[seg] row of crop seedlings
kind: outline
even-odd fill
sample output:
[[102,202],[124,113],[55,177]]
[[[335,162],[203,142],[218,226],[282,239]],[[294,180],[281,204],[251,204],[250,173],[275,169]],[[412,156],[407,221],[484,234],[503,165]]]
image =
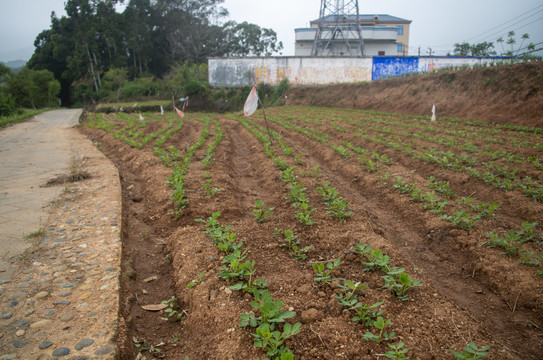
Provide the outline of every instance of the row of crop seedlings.
[[201,163],[203,171],[203,180],[201,184],[204,191],[205,196],[211,197],[215,196],[219,192],[223,189],[218,188],[213,185],[213,180],[211,176],[207,170],[211,167],[214,161],[214,155],[216,147],[220,144],[223,138],[223,132],[218,120],[215,118],[213,119],[214,125],[214,138],[207,148]]
[[[265,134],[265,129],[252,121],[237,116],[237,120],[241,122],[247,130],[253,134],[263,144],[266,155],[272,159],[280,172],[280,178],[286,185],[289,192],[287,198],[295,209],[295,216],[301,224],[309,226],[315,223],[310,217],[316,209],[309,204],[309,198],[306,192],[307,189],[304,184],[299,181],[296,171],[296,167],[290,166],[283,158],[275,155],[268,137]],[[330,185],[328,180],[318,184],[319,186],[315,191],[322,195],[322,200],[326,208],[326,213],[341,222],[345,221],[354,213],[348,209],[350,205],[346,201],[334,187]],[[294,158],[295,165],[302,165],[301,155],[294,153],[293,149],[286,144],[277,132],[270,130],[272,137],[277,141],[284,155]],[[314,177],[321,177],[318,173],[318,165],[312,171],[302,174]]]
[[[387,342],[389,349],[386,354],[387,358],[400,359],[405,358],[408,349],[404,347],[404,343],[400,340],[397,345],[389,342],[395,339],[394,331],[389,333],[385,329],[391,324],[391,319],[385,320],[382,316],[384,312],[375,310],[383,302],[370,305],[358,301],[358,293],[366,288],[362,283],[345,278],[340,286],[342,292],[337,296],[341,305],[354,312],[353,321],[361,323],[373,331],[367,331],[362,339],[378,343]],[[386,281],[384,287],[390,290],[400,299],[404,301],[408,301],[407,291],[412,288],[421,285],[420,281],[412,279],[404,269],[390,266],[388,256],[382,254],[379,249],[373,250],[360,243],[354,250],[373,260],[373,264],[381,264],[381,270],[387,274],[382,278]],[[330,185],[328,181],[324,181],[316,191],[322,195],[323,201],[327,206],[327,213],[341,221],[345,221],[353,212],[345,209],[349,206],[336,189]],[[301,245],[297,235],[290,229],[276,229],[273,237],[279,237],[282,243],[279,245],[287,248],[290,254],[297,260],[305,260],[307,251],[311,249],[313,245],[305,246]],[[281,170],[281,179],[289,184],[291,192],[288,198],[296,205],[298,201],[303,203],[307,201],[307,195],[296,180],[295,170],[292,166]],[[328,284],[339,279],[332,278],[331,272],[338,267],[341,262],[339,258],[329,263],[316,263],[312,265],[315,272],[315,281],[324,284]],[[263,222],[273,208],[267,209],[257,200],[254,211],[256,222]],[[269,140],[264,134],[247,125],[246,128],[264,143],[269,144]],[[245,118],[239,118],[240,122],[247,124]],[[265,150],[269,153],[270,149],[268,145]],[[277,138],[277,132],[272,132]],[[242,325],[244,321],[242,316]]]
[[87,121],[88,119],[87,125],[91,128],[96,129],[103,130],[107,132],[113,132],[114,127],[110,119],[110,115],[103,113],[87,113]]
[[[114,133],[115,138],[122,140],[135,148],[141,149],[145,145],[153,140],[157,139],[161,135],[171,130],[178,121],[173,115],[167,116],[162,116],[154,114],[144,114],[144,120],[137,119],[127,114],[119,113],[119,116],[130,124],[129,126],[119,130]],[[149,121],[161,121],[166,119],[167,125],[145,136],[144,128],[148,126]]]
[[[473,176],[491,184],[499,188],[504,188],[508,190],[518,189],[527,196],[535,198],[539,200],[543,199],[543,187],[540,182],[529,177],[520,178],[517,174],[519,169],[513,169],[508,166],[503,166],[495,163],[496,160],[504,158],[505,161],[514,163],[525,162],[532,166],[537,170],[543,170],[539,157],[533,156],[524,157],[518,154],[507,152],[499,152],[485,146],[485,150],[491,158],[490,161],[479,163],[478,159],[465,154],[456,154],[450,151],[445,152],[429,148],[419,147],[423,154],[430,152],[433,159],[442,166],[447,167],[451,167],[457,171],[464,171],[467,167],[472,168],[477,165],[489,170],[481,174],[476,170],[473,171]],[[453,140],[447,139],[440,136],[431,136],[403,131],[399,132],[389,126],[381,126],[391,124],[384,120],[371,120],[378,123],[378,125],[371,125],[350,119],[341,119],[339,120],[359,128],[364,128],[358,133],[365,135],[367,128],[382,133],[386,133],[390,135],[396,135],[400,133],[404,136],[409,137],[415,137],[427,142],[436,143],[448,147],[458,149],[462,149],[470,153],[478,151],[478,147],[472,144],[471,141],[465,141],[464,144],[458,144]],[[352,131],[352,129],[345,128],[341,128],[334,124],[330,126],[336,130],[342,132]],[[302,121],[311,122],[316,123],[313,120],[301,118]],[[375,137],[370,137],[366,135],[365,138],[375,140]],[[394,123],[399,126],[406,126],[401,123]],[[384,137],[379,134],[378,138],[382,139]],[[440,159],[443,159],[444,163],[440,163]],[[394,140],[404,141],[398,138]],[[518,183],[511,183],[516,180]],[[435,129],[436,133],[440,129]]]
[[[360,121],[394,125],[402,127],[422,129],[426,131],[433,132],[471,139],[478,139],[497,144],[506,145],[506,140],[493,138],[492,135],[507,135],[507,139],[513,147],[517,147],[537,149],[543,152],[543,144],[540,142],[541,138],[539,135],[543,134],[543,129],[539,128],[504,124],[491,124],[477,120],[470,120],[446,117],[435,123],[429,122],[429,117],[425,116],[398,114],[364,110],[348,109],[319,109],[315,111],[310,108],[304,109],[304,113],[310,114],[315,114],[319,117],[326,116],[331,116],[343,121],[346,119],[351,119],[354,115]],[[535,140],[533,141],[521,141],[528,138]],[[465,127],[469,127],[468,131]]]
[[[282,302],[271,297],[266,281],[255,277],[256,270],[254,261],[247,260],[247,253],[243,248],[243,242],[236,240],[237,234],[230,231],[232,227],[219,224],[220,212],[215,212],[207,220],[197,219],[196,221],[206,223],[205,234],[213,240],[219,251],[225,253],[222,263],[226,265],[221,268],[219,276],[224,280],[233,284],[229,289],[251,294],[253,298],[251,305],[258,313],[241,314],[239,326],[256,328],[253,334],[254,345],[265,349],[272,359],[293,359],[294,355],[284,343],[290,337],[299,333],[301,324],[297,323],[293,325],[286,323],[280,329],[280,324],[297,314],[293,311],[284,311]],[[391,359],[404,359],[408,351],[401,340],[395,345],[395,333],[389,331],[391,320],[383,318],[383,311],[376,310],[383,302],[368,304],[358,301],[359,296],[367,286],[349,279],[343,279],[339,286],[341,291],[337,296],[339,304],[354,314],[352,320],[368,328],[362,339],[378,343],[387,343],[389,349],[385,355]],[[408,290],[422,285],[419,280],[412,279],[405,269],[391,266],[389,256],[382,254],[381,249],[374,249],[361,243],[352,249],[364,257],[362,264],[366,266],[365,271],[383,271],[384,286],[402,301],[409,301]],[[304,260],[308,257],[303,253],[312,246],[301,249],[297,236],[290,230],[275,229],[274,237],[280,237],[282,244],[296,260]],[[339,258],[327,264],[321,263],[312,264],[315,274],[314,280],[322,286],[340,280],[332,277],[332,271],[340,266],[341,260]],[[263,206],[256,201],[254,213],[256,222],[265,222],[266,211],[273,209],[262,210]]]
[[[510,168],[510,165],[500,165],[495,162],[502,160],[505,162],[515,164],[524,163],[538,171],[543,170],[543,166],[539,158],[535,155],[526,157],[519,154],[493,149],[489,146],[485,146],[483,152],[479,151],[479,147],[475,145],[470,141],[464,141],[464,143],[458,143],[455,138],[446,138],[442,136],[432,136],[427,134],[404,131],[398,132],[389,127],[382,127],[378,125],[370,125],[365,128],[381,133],[386,133],[390,135],[397,135],[398,133],[407,138],[416,138],[428,143],[438,144],[447,148],[462,150],[472,154],[489,157],[489,161],[481,161],[476,157],[471,157],[467,154],[453,155],[462,158],[465,163],[469,166],[474,166],[478,165],[490,171],[494,171],[500,177],[511,180],[520,179],[517,175],[519,169]],[[425,150],[424,146],[419,148]],[[437,153],[438,150],[431,149]]]
[[[477,200],[472,197],[462,197],[455,203],[457,196],[449,183],[441,180],[436,180],[433,176],[429,177],[427,187],[432,191],[424,191],[414,182],[405,181],[400,175],[392,179],[394,188],[403,194],[407,194],[412,202],[421,203],[424,209],[450,222],[452,226],[470,230],[475,223],[483,219],[496,219],[495,211],[499,208],[500,204]],[[536,249],[520,248],[522,244],[530,243],[542,246],[543,234],[537,235],[536,228],[537,222],[524,221],[520,230],[511,229],[501,235],[491,232],[486,235],[491,239],[487,244],[492,247],[497,247],[503,249],[501,253],[510,256],[518,256],[519,263],[537,267],[543,265],[543,253]],[[374,172],[382,166],[377,161],[384,158],[383,164],[390,164],[389,159],[373,151],[370,159],[359,156],[359,163],[369,172]],[[346,159],[352,156],[342,145],[332,145],[333,149]],[[346,147],[360,154],[368,154],[367,150],[355,146],[347,142],[343,142]],[[453,207],[457,209],[452,213],[447,214],[444,208],[452,202]],[[543,270],[537,270],[538,274],[543,275]],[[439,196],[445,196],[445,200]],[[475,212],[470,214],[469,210]]]
[[[348,122],[355,126],[364,128],[356,131],[355,136],[371,142],[382,144],[395,150],[400,151],[409,156],[417,158],[457,172],[466,172],[472,177],[480,180],[504,191],[513,190],[518,190],[526,196],[537,200],[538,201],[543,201],[543,183],[528,176],[521,178],[518,174],[518,170],[512,169],[507,166],[498,165],[494,161],[479,163],[477,158],[471,157],[467,154],[457,154],[451,151],[438,150],[421,146],[415,148],[414,143],[410,141],[406,141],[397,136],[393,136],[394,132],[388,128],[374,127],[379,133],[371,136],[367,135],[365,126],[355,121],[351,120]],[[538,158],[534,156],[523,158],[523,159],[534,166],[538,171],[541,165]],[[487,171],[481,172],[475,168],[477,166],[484,167]],[[383,135],[382,132],[392,134],[388,136]],[[349,131],[346,128],[343,132]]]
[[202,147],[210,135],[209,127],[210,123],[210,119],[206,117],[197,120],[204,122],[204,127],[197,141],[189,146],[181,159],[179,150],[172,146],[168,149],[169,155],[169,161],[173,169],[171,175],[166,181],[173,190],[173,192],[170,197],[173,202],[174,209],[171,214],[176,218],[180,216],[182,211],[189,203],[186,193],[185,180],[188,170],[189,165],[192,163],[193,156],[198,149]]
[[229,283],[236,283],[228,287],[232,290],[239,291],[250,294],[253,298],[250,304],[255,311],[240,316],[240,326],[254,329],[252,334],[255,347],[264,349],[271,360],[291,360],[295,357],[289,347],[285,345],[285,341],[300,332],[301,323],[292,324],[285,321],[297,315],[295,311],[285,311],[281,301],[272,297],[267,287],[267,281],[255,277],[256,270],[255,261],[247,260],[247,251],[243,249],[243,241],[236,241],[237,234],[231,231],[231,226],[219,224],[220,212],[215,212],[207,220],[195,219],[199,222],[204,222],[206,226],[205,233],[217,247],[219,252],[223,252],[225,256],[221,262],[225,265],[220,268],[219,277]]
[[[481,218],[473,216],[464,210],[460,210],[451,215],[447,215],[444,211],[444,207],[448,202],[447,200],[441,201],[434,191],[425,193],[411,184],[404,184],[401,177],[397,177],[394,186],[396,188],[400,188],[402,192],[412,192],[417,198],[413,197],[416,201],[424,203],[424,209],[428,210],[451,222],[453,226],[462,227],[469,229],[473,226],[473,224]],[[351,150],[359,154],[358,160],[360,165],[362,165],[367,172],[374,173],[383,167],[392,164],[391,159],[385,154],[380,154],[375,150],[371,152],[359,146],[356,146],[349,142],[343,141],[342,145],[333,144],[329,145],[333,150],[346,159],[351,158],[353,154],[348,150]],[[435,186],[438,190],[449,188],[449,184],[441,183]],[[490,204],[491,209],[485,210],[494,212],[499,205],[495,204]],[[290,126],[288,123],[279,119],[273,119],[282,125]],[[481,203],[482,210],[480,211],[484,211],[484,204]],[[328,140],[323,144],[328,145]]]

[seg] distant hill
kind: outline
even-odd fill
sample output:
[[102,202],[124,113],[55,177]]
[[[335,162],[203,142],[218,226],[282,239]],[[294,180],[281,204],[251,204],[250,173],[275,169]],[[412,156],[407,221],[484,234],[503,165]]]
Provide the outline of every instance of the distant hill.
[[23,67],[26,65],[26,61],[22,60],[12,60],[14,61],[10,61],[3,63],[7,66],[12,69],[18,69]]

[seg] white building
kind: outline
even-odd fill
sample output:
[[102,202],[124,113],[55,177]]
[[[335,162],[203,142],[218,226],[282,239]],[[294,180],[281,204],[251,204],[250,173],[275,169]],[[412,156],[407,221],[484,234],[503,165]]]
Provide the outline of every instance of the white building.
[[[409,41],[409,28],[412,21],[384,14],[376,15],[360,14],[360,21],[364,44],[365,56],[402,55],[408,55]],[[295,56],[311,56],[315,38],[316,38],[319,25],[319,19],[310,22],[311,27],[295,29]],[[325,23],[332,24],[335,17],[330,16],[325,19]],[[349,22],[355,20],[356,15],[349,15]],[[326,33],[321,36],[326,39]],[[358,46],[355,42],[353,42],[353,46]],[[346,35],[352,36],[355,41],[354,35]]]

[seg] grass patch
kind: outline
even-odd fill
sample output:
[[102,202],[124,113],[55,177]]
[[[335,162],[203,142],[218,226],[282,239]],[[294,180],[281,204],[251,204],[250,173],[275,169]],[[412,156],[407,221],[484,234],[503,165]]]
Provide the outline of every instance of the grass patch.
[[24,238],[28,240],[29,239],[33,239],[38,238],[45,235],[46,231],[45,232],[45,228],[41,228],[24,236]]
[[8,116],[4,116],[0,117],[0,129],[12,124],[23,122],[36,115],[46,111],[51,110],[52,109],[41,109],[37,110],[31,109],[21,109],[15,114]]

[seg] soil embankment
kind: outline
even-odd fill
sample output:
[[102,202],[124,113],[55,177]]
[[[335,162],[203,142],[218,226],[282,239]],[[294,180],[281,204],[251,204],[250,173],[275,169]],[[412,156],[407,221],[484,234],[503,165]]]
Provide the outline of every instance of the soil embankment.
[[476,119],[490,122],[539,127],[543,126],[543,62],[535,62],[461,70],[453,70],[397,79],[381,80],[371,83],[335,85],[329,86],[296,86],[288,89],[285,105],[303,105],[353,108],[419,115],[431,115],[432,104],[436,105],[437,115],[462,118]]

